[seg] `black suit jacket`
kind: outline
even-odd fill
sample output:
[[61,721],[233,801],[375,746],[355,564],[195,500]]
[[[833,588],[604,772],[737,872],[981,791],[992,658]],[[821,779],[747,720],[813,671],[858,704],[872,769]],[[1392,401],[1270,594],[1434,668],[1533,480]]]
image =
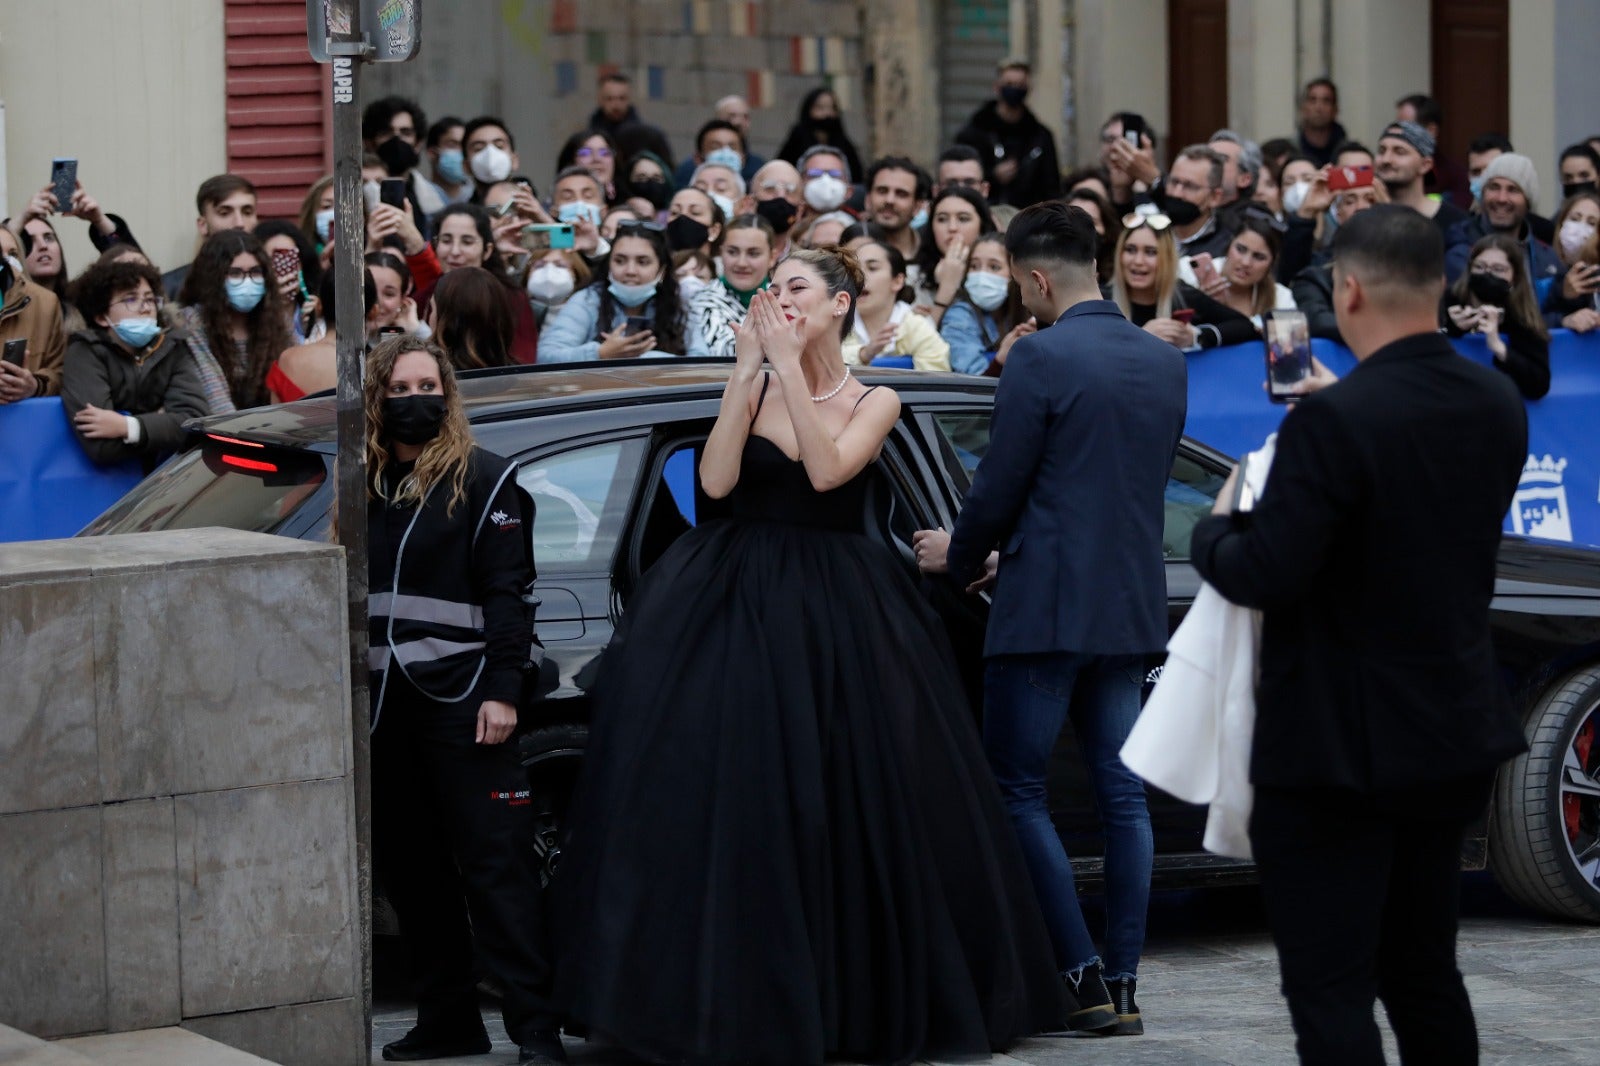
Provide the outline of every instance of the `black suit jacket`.
[[953,578],[964,584],[975,578],[992,547],[1000,546],[1001,559],[987,631],[985,655],[1067,652],[1108,655],[1157,652],[1168,639],[1163,540],[1166,486],[1186,414],[1186,362],[1179,350],[1129,322],[1111,301],[1091,300],[1073,306],[1054,324],[1014,343],[998,387],[989,444],[952,534],[947,560]]
[[1230,602],[1264,610],[1251,779],[1257,786],[1336,787],[1375,792],[1480,774],[1523,748],[1522,734],[1496,666],[1488,622],[1501,529],[1527,454],[1527,420],[1523,404],[1508,377],[1458,355],[1441,335],[1430,332],[1398,340],[1373,354],[1337,384],[1302,401],[1283,421],[1266,489],[1252,513],[1203,519],[1191,540],[1194,565]]

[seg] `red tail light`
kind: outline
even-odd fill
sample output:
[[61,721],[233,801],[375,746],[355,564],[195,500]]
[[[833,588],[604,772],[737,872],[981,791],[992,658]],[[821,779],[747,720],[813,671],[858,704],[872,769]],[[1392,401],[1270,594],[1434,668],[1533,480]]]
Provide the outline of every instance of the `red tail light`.
[[225,436],[213,433],[209,433],[205,435],[213,440],[224,443],[238,446],[256,448],[265,448],[264,444],[247,440]]
[[268,462],[250,459],[225,453],[220,456],[221,461],[226,465],[253,472],[275,473],[279,471],[278,465]]

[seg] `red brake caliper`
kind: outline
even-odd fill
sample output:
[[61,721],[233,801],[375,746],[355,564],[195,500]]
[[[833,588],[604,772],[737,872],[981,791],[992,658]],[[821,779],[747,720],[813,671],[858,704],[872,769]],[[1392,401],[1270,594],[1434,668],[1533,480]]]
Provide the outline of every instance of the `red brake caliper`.
[[[1563,797],[1563,810],[1565,825],[1570,840],[1575,846],[1578,840],[1580,825],[1580,798],[1572,793]],[[1594,740],[1596,725],[1595,719],[1591,718],[1580,731],[1573,743],[1580,767],[1587,768]]]

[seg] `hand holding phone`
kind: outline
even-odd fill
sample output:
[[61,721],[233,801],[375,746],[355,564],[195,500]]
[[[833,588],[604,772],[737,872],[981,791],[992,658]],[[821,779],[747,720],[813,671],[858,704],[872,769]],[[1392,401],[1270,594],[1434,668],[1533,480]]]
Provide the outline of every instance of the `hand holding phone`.
[[1186,325],[1191,325],[1195,316],[1195,310],[1190,308],[1181,308],[1172,310],[1171,317],[1175,320]]
[[1300,384],[1312,374],[1313,363],[1308,322],[1304,313],[1297,310],[1274,310],[1264,314],[1262,330],[1266,364],[1267,388],[1271,403],[1287,403],[1300,396]]
[[406,180],[402,178],[385,178],[380,181],[379,202],[398,208],[402,208],[406,198]]
[[1374,182],[1373,166],[1336,166],[1329,169],[1326,187],[1331,191],[1341,191],[1372,186]]
[[27,348],[27,341],[24,337],[5,341],[0,357],[0,360],[8,364],[19,367],[24,366]]
[[78,161],[73,158],[57,158],[52,161],[51,187],[57,203],[56,210],[62,212],[70,210],[74,194],[77,188],[77,175]]

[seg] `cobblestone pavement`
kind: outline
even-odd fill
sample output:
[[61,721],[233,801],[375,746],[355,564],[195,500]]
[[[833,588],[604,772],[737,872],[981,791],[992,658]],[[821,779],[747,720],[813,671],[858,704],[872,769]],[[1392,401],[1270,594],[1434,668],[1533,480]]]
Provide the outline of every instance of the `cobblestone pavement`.
[[[1294,1062],[1292,1030],[1277,985],[1277,965],[1254,892],[1244,889],[1158,894],[1153,904],[1148,948],[1142,964],[1139,997],[1147,1028],[1145,1037],[1108,1039],[1067,1036],[1034,1038],[991,1060],[991,1066],[1087,1064],[1185,1066],[1263,1066]],[[1468,876],[1459,957],[1480,1025],[1483,1066],[1498,1064],[1594,1064],[1600,1061],[1600,928],[1558,924],[1531,917],[1503,899],[1485,874]],[[404,1034],[415,1018],[391,976],[387,981],[381,948],[373,1048]],[[496,1011],[486,1004],[485,1015],[496,1046],[493,1055],[442,1061],[466,1064],[515,1063],[515,1047],[507,1041]],[[567,1045],[574,1064],[619,1062],[617,1054],[571,1039]],[[1391,1036],[1384,1032],[1390,1062],[1398,1062]]]

